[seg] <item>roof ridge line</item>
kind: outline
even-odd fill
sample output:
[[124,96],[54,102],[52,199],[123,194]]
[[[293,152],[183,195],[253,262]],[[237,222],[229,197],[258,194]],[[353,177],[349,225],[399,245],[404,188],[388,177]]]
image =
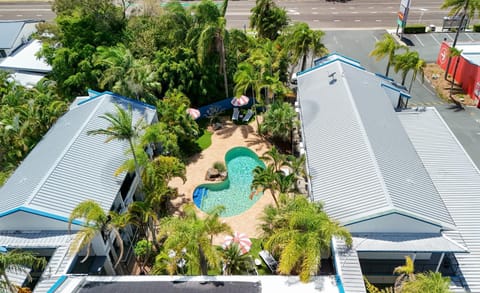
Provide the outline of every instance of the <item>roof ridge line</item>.
[[[98,103],[90,114],[85,120],[82,125],[74,135],[71,140],[63,150],[60,156],[56,159],[54,163],[48,171],[39,182],[35,188],[25,202],[24,205],[29,205],[36,195],[39,190],[57,167],[59,163],[64,157],[67,152],[72,146],[73,144],[82,132],[92,117],[103,102],[103,100]],[[65,114],[76,109],[69,110],[60,118],[63,118]],[[59,121],[57,121],[50,129]]]
[[392,208],[396,208],[392,201],[389,190],[386,185],[384,177],[382,176],[382,172],[380,168],[371,144],[369,139],[365,139],[369,137],[368,136],[364,123],[360,115],[351,91],[349,83],[345,76],[345,72],[341,66],[339,66],[342,70],[340,75],[346,85],[345,88],[347,92],[348,97],[350,101],[354,106],[352,110],[356,118],[358,119],[359,127],[364,135],[364,141],[367,147],[368,151],[371,155],[371,160],[373,164],[378,178],[382,188],[384,190],[385,198],[388,204]]

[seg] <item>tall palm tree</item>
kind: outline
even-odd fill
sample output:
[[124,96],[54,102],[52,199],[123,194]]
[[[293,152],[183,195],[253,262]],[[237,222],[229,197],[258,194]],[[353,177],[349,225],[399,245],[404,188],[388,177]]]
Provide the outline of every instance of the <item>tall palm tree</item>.
[[301,60],[301,71],[304,71],[306,68],[306,64],[307,56],[312,52],[316,57],[317,55],[321,56],[325,55],[328,51],[327,50],[321,41],[324,35],[324,32],[320,30],[311,30],[307,23],[299,22],[290,27],[287,33],[287,46],[293,53],[292,58],[297,65],[299,60]]
[[273,0],[256,0],[255,6],[251,10],[250,23],[250,27],[256,30],[259,38],[267,38],[271,40],[275,40],[278,36],[281,31],[288,25],[289,20],[285,9],[278,7]]
[[452,97],[453,86],[454,86],[459,62],[460,60],[459,56],[461,56],[462,50],[459,50],[454,47],[451,47],[449,51],[449,58],[456,57],[457,57],[455,64],[453,76],[451,82],[450,93],[450,97]]
[[[409,72],[416,69],[417,73],[413,73],[416,75],[419,70],[423,70],[425,66],[425,62],[419,58],[419,54],[415,51],[411,51],[407,50],[405,53],[395,56],[393,66],[394,64],[394,71],[397,72],[401,71],[401,75],[402,79],[401,84],[405,85],[406,78]],[[419,68],[417,69],[417,65]]]
[[213,23],[207,23],[201,32],[198,40],[197,49],[199,61],[200,64],[203,64],[205,60],[211,57],[211,52],[214,51],[220,55],[219,62],[219,71],[223,76],[224,80],[225,94],[225,98],[229,98],[228,89],[228,82],[226,64],[226,48],[225,43],[228,36],[228,32],[226,29],[226,19],[223,17],[218,17],[217,21]]
[[2,281],[0,278],[0,291],[5,292],[9,292],[14,293],[19,292],[18,284],[13,284],[9,278],[8,279],[7,271],[18,273],[25,273],[30,278],[29,268],[40,269],[44,267],[47,263],[44,257],[36,257],[32,252],[16,250],[12,250],[4,253],[0,251],[0,275],[3,279]]
[[274,201],[276,206],[279,207],[278,198],[277,200],[276,192],[278,189],[278,185],[276,181],[277,177],[277,173],[272,165],[265,168],[258,166],[253,170],[253,175],[254,175],[251,186],[252,190],[252,195],[257,194],[266,190],[269,190]]
[[138,136],[140,132],[144,127],[144,121],[140,118],[134,124],[132,106],[129,104],[128,110],[124,110],[120,105],[115,104],[116,113],[107,113],[99,117],[109,122],[110,124],[107,128],[101,129],[91,130],[86,133],[89,135],[103,135],[107,136],[106,143],[107,143],[113,140],[126,141],[128,142],[135,165],[135,172],[140,181],[140,185],[142,185],[141,175],[139,169],[139,165],[135,150],[135,140]]
[[88,258],[90,254],[90,245],[94,238],[100,233],[112,249],[113,245],[110,239],[110,234],[113,233],[118,243],[120,250],[117,261],[114,265],[115,269],[122,259],[124,251],[123,240],[118,229],[124,228],[128,224],[127,219],[127,214],[119,215],[118,213],[114,212],[105,213],[101,206],[96,202],[92,200],[87,200],[80,203],[74,208],[70,214],[68,225],[68,229],[70,232],[72,223],[76,219],[83,219],[84,227],[77,232],[75,239],[70,249],[70,253],[75,254],[87,246],[87,252],[85,257],[80,262],[85,262]]
[[[461,14],[461,17],[458,28],[457,27],[452,47],[455,48],[458,40],[459,34],[467,16],[471,19],[480,11],[480,4],[478,0],[445,0],[441,7],[443,9],[450,8],[450,15],[456,15]],[[447,80],[449,71],[451,64],[451,56],[449,56],[448,61],[445,72],[445,80]]]
[[[251,63],[247,62],[243,62],[238,65],[237,70],[234,75],[235,89],[235,95],[239,96],[243,94],[247,94],[247,91],[251,90],[252,94],[253,102],[252,108],[257,116],[257,102],[262,102],[261,94],[261,90],[263,86],[263,81],[261,75]],[[259,132],[260,126],[259,121],[260,120],[256,119],[257,123],[257,129]]]
[[418,74],[420,74],[422,82],[423,84],[424,80],[424,75],[425,75],[424,71],[426,67],[426,61],[420,58],[419,57],[418,52],[415,56],[415,54],[411,57],[415,59],[413,61],[412,59],[413,66],[411,70],[412,70],[412,77],[411,82],[409,88],[409,92],[411,92],[412,87],[415,80]]
[[[311,276],[317,273],[319,269],[322,253],[327,253],[330,248],[331,241],[333,237],[338,237],[345,240],[348,246],[352,244],[352,239],[348,230],[335,221],[329,218],[323,210],[322,204],[310,202],[307,198],[301,196],[290,198],[282,195],[281,204],[277,209],[276,214],[270,215],[266,218],[273,221],[268,225],[274,229],[266,229],[268,234],[264,235],[265,247],[275,255],[279,256],[279,265],[278,269],[279,273],[287,275],[294,274],[299,274],[301,282],[308,282]],[[269,213],[272,213],[271,207]],[[263,227],[268,223],[264,223]]]
[[388,77],[390,67],[393,65],[394,61],[395,54],[398,49],[405,48],[405,46],[399,45],[395,40],[390,34],[384,34],[383,39],[375,43],[375,49],[370,52],[370,56],[375,57],[377,62],[384,58],[388,57],[386,72],[386,76]]
[[95,57],[95,64],[105,68],[102,73],[100,81],[100,86],[109,88],[122,95],[127,96],[150,103],[154,103],[156,99],[156,93],[160,91],[160,85],[153,69],[148,60],[135,58],[129,49],[122,44],[119,44],[115,47],[104,47],[102,46],[97,48],[97,54]]
[[231,233],[231,229],[226,223],[212,223],[215,221],[219,222],[218,217],[222,208],[216,208],[203,219],[199,218],[196,213],[196,208],[194,204],[190,203],[184,206],[183,217],[169,217],[162,219],[161,224],[160,237],[166,238],[163,244],[164,252],[156,260],[154,272],[160,272],[162,267],[167,267],[167,271],[171,274],[176,273],[178,260],[176,257],[184,254],[190,274],[196,275],[197,274],[208,275],[208,268],[219,268],[220,264],[220,256],[219,252],[211,243],[211,236],[222,233]]
[[284,102],[274,102],[270,108],[266,111],[262,125],[262,132],[269,133],[273,139],[277,139],[283,142],[288,142],[291,138],[294,125],[299,122],[296,121],[297,114],[293,108],[290,103]]
[[279,152],[277,148],[273,146],[261,156],[261,158],[267,165],[268,166],[273,166],[275,172],[279,172],[281,167],[287,165],[287,156]]

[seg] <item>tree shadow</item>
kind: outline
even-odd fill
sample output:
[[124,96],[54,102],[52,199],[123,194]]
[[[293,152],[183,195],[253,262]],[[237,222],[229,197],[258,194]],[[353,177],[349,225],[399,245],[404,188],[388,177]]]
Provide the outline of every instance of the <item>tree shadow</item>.
[[241,133],[243,138],[245,139],[248,138],[248,137],[250,133],[254,133],[254,128],[252,126],[248,125],[241,125],[240,128]]
[[403,36],[401,39],[402,42],[406,44],[406,45],[410,47],[415,46],[415,44],[408,38]]
[[222,137],[223,138],[227,138],[231,137],[238,127],[238,125],[234,124],[231,122],[227,122],[227,124],[223,128],[216,131],[216,134]]

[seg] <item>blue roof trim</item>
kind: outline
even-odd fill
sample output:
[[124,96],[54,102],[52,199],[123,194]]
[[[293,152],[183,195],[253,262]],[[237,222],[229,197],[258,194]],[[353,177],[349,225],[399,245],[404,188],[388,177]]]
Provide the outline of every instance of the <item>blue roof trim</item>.
[[345,225],[346,226],[352,225],[355,224],[360,223],[378,218],[385,216],[397,214],[398,215],[404,216],[418,221],[422,222],[441,228],[443,228],[444,227],[439,224],[435,223],[426,221],[426,220],[421,219],[402,213],[394,211],[392,212],[391,212],[383,214],[366,219],[361,220],[352,222]]
[[345,64],[347,64],[359,69],[364,70],[365,70],[365,68],[359,65],[350,63],[344,60],[340,59],[334,59],[329,61],[312,67],[304,71],[298,72],[297,75],[298,76],[302,75],[309,72],[317,69],[330,64],[334,62],[341,62]]
[[100,93],[93,91],[91,92],[98,93],[98,94],[78,103],[78,105],[81,105],[90,102],[90,101],[102,96],[106,94],[108,94],[118,99],[122,99],[131,104],[156,110],[156,107],[152,105],[136,100],[126,97],[120,95],[109,91],[105,91],[101,93]]
[[[69,219],[68,218],[59,216],[54,214],[41,211],[22,206],[7,211],[2,213],[0,213],[0,218],[4,217],[17,212],[24,212],[52,219],[57,220],[68,223]],[[84,222],[76,220],[72,220],[72,224],[79,225],[84,225]]]
[[375,73],[376,76],[381,77],[381,78],[386,80],[391,81],[392,81],[393,83],[394,79],[387,76],[379,73]]
[[402,96],[408,99],[412,98],[411,97],[411,96],[400,89],[392,85],[387,84],[383,83],[381,83],[381,86],[393,90],[397,92]]
[[344,288],[343,283],[340,276],[337,273],[335,276],[336,283],[339,291],[339,293],[344,293],[346,292]]
[[336,55],[340,57],[344,58],[356,63],[360,64],[361,63],[357,60],[350,57],[348,57],[342,54],[336,52],[332,52],[322,57],[316,59],[315,58],[313,62],[320,61],[324,59],[326,59],[334,55]]
[[66,275],[62,275],[52,286],[47,292],[48,293],[54,293],[64,282],[67,278],[67,276]]

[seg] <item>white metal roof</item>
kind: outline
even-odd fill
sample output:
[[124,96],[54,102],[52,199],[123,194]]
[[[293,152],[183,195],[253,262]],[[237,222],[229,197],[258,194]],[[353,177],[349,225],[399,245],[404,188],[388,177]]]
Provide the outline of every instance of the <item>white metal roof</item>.
[[414,251],[418,253],[423,252],[431,253],[434,252],[453,252],[464,253],[468,252],[467,249],[453,240],[441,234],[415,233],[371,233],[367,234],[353,234],[353,245],[358,252],[410,252]]
[[40,50],[43,44],[38,40],[33,40],[13,54],[3,60],[0,64],[0,69],[12,71],[25,71],[29,72],[42,73],[47,73],[51,71],[52,67],[42,58],[37,58],[36,55]]
[[[106,137],[101,135],[87,135],[87,131],[109,127],[108,121],[98,117],[106,113],[115,111],[115,103],[125,108],[131,105],[134,112],[134,121],[143,118],[148,125],[155,119],[156,111],[153,107],[109,93],[104,93],[83,102],[79,106],[70,110],[55,123],[39,143],[29,154],[0,190],[0,218],[19,210],[65,221],[74,207],[79,203],[88,199],[94,200],[100,204],[105,211],[110,210],[112,203],[120,188],[123,181],[123,176],[114,177],[114,173],[123,163],[126,159],[126,152],[129,148],[128,143],[114,140],[105,144]],[[20,222],[17,229],[22,230],[22,223]]]
[[337,238],[333,238],[332,242],[333,250],[333,254],[335,263],[335,267],[338,275],[341,281],[344,291],[342,292],[353,293],[362,293],[366,292],[366,290],[357,251],[355,246],[353,245],[349,248],[345,243],[345,242]]
[[30,232],[10,231],[0,231],[0,246],[11,249],[14,248],[28,249],[41,248],[56,248],[60,246],[64,245],[68,243],[74,238],[75,234],[70,233],[67,231],[34,231]]
[[11,49],[14,44],[14,43],[21,31],[23,27],[25,22],[23,21],[0,21],[0,49]]
[[447,207],[460,233],[447,232],[446,234],[459,243],[463,241],[469,250],[470,254],[455,254],[462,274],[471,292],[480,292],[480,172],[435,108],[426,108],[426,112],[403,112],[398,115],[429,174]]
[[381,85],[384,80],[356,65],[338,60],[329,62],[298,74],[298,93],[303,135],[311,184],[311,195],[315,201],[323,201],[327,214],[345,224],[392,212],[402,213],[443,227],[454,228],[454,224],[442,200],[417,154],[397,116],[388,97]]

